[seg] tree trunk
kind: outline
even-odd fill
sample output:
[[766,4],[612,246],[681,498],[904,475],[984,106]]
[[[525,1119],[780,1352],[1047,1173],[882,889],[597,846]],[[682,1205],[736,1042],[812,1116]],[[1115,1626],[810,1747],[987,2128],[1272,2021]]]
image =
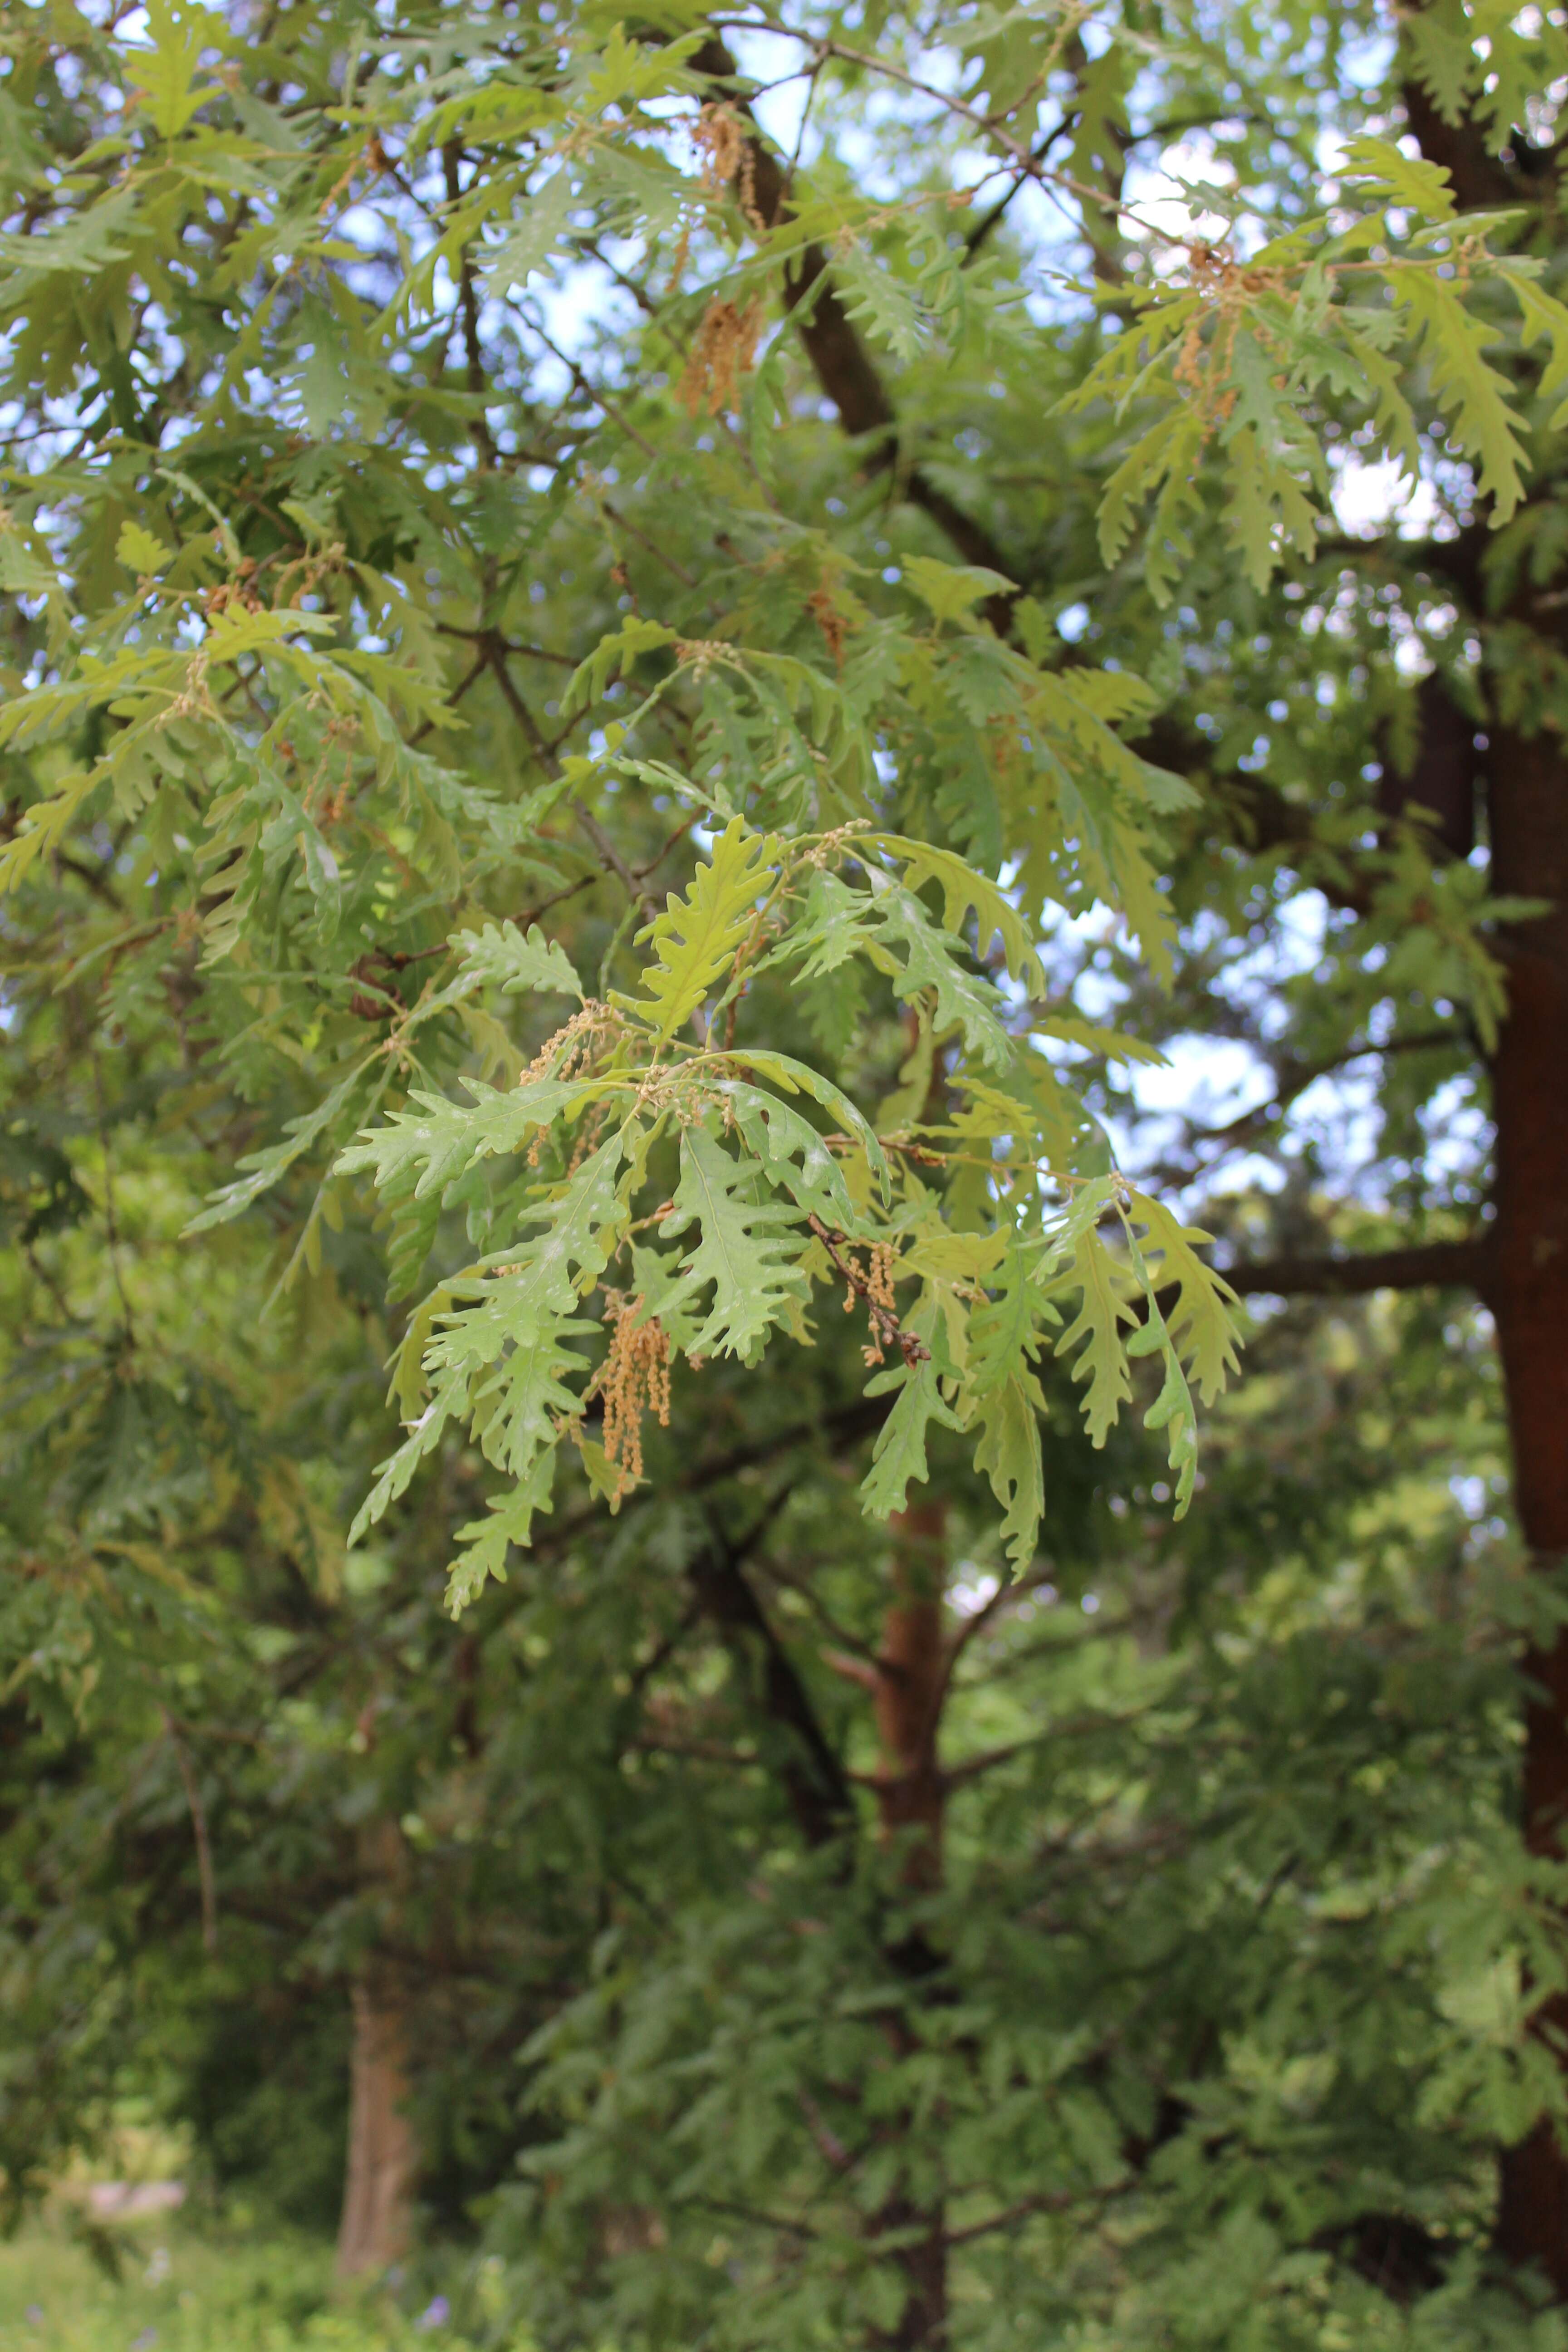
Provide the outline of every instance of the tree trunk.
[[[384,2271],[408,2252],[418,2154],[407,2113],[409,2093],[406,1994],[399,1972],[383,1955],[371,1952],[353,1987],[350,2111],[344,2192],[336,2257],[337,2274],[344,2280]],[[364,1832],[361,1867],[390,1915],[394,1916],[406,1863],[396,1822],[383,1819]]]
[[345,2279],[384,2271],[407,2252],[412,2232],[412,2194],[416,2167],[415,2143],[405,2110],[408,2090],[406,2032],[401,2000],[388,1986],[366,1978],[353,1987],[352,2083],[345,2189],[337,2251],[337,2275]]
[[[881,1834],[898,1849],[900,1881],[913,1894],[934,1891],[942,1881],[945,1786],[939,1762],[939,1733],[946,1662],[945,1607],[945,1504],[928,1497],[894,1517],[890,1594],[872,1689],[881,1757],[876,1788]],[[916,2201],[905,2186],[890,2197],[873,2220],[875,2233],[921,2231],[897,2257],[905,2283],[904,2306],[893,2328],[871,2330],[868,2341],[877,2352],[932,2352],[947,2341],[947,2281],[945,2214],[940,2202]],[[898,1946],[892,1957],[909,1976],[930,1975],[935,1956],[919,1934]],[[919,2045],[918,2032],[905,2017],[897,2017],[889,2029],[897,2055],[908,2058]]]
[[[1558,740],[1542,732],[1527,740],[1496,731],[1491,763],[1492,887],[1498,893],[1551,899],[1551,912],[1507,931],[1509,1005],[1495,1062],[1496,1225],[1487,1298],[1496,1320],[1508,1402],[1518,1517],[1533,1561],[1544,1572],[1568,1559],[1568,770]],[[1568,1848],[1568,1637],[1527,1653],[1522,1826],[1531,1853],[1561,1862]],[[1512,2259],[1538,2263],[1560,2297],[1568,2298],[1568,2162],[1551,2120],[1545,2119],[1503,2158],[1498,2243]],[[1568,1995],[1552,1991],[1537,2007],[1532,2024],[1562,2057],[1568,2045]]]
[[[1533,1564],[1548,1574],[1568,1559],[1568,767],[1560,736],[1540,729],[1528,736],[1493,722],[1486,767],[1493,892],[1550,901],[1549,911],[1534,921],[1506,927],[1502,940],[1510,998],[1492,1071],[1496,1142],[1495,1219],[1482,1294],[1494,1316],[1506,1390],[1518,1519]],[[1568,1853],[1568,1637],[1526,1652],[1521,1822],[1530,1853],[1554,1863]],[[1525,2140],[1503,2154],[1496,2243],[1511,2259],[1538,2265],[1560,2300],[1568,2300],[1568,2161],[1552,2121],[1544,2118]],[[1403,89],[1407,122],[1426,157],[1448,171],[1460,209],[1556,202],[1561,181],[1524,181],[1495,156],[1473,112],[1449,120],[1434,103],[1419,75],[1409,70]],[[1535,2009],[1531,2027],[1568,2068],[1568,1994],[1549,1991]],[[1563,651],[1563,629],[1535,578],[1510,617]],[[1468,593],[1479,606],[1483,585],[1478,572]],[[1461,824],[1439,804],[1440,822]],[[1441,698],[1426,688],[1426,711]]]

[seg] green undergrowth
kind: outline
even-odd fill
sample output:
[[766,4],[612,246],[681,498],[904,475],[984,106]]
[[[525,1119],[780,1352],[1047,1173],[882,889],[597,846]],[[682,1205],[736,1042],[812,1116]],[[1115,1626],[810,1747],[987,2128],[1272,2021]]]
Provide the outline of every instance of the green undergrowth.
[[441,2288],[421,2272],[396,2288],[348,2300],[333,2286],[331,2249],[307,2238],[208,2231],[163,2218],[116,2227],[89,2246],[79,2224],[66,2216],[35,2223],[0,2249],[0,2352],[413,2352],[416,2347],[467,2346],[479,2339],[502,2352],[531,2352],[527,2337],[494,2333],[495,2280],[468,2271]]

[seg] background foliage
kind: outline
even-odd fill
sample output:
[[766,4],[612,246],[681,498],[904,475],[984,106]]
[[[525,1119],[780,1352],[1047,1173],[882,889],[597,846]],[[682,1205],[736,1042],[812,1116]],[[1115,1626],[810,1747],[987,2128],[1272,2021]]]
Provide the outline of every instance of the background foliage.
[[17,2210],[135,2095],[188,2129],[209,2183],[306,2229],[331,2222],[367,2016],[403,2047],[425,2227],[505,2256],[509,2306],[550,2346],[1533,2346],[1563,2340],[1551,2252],[1494,2231],[1496,2156],[1564,2106],[1554,2050],[1525,2018],[1562,1980],[1558,1858],[1520,1823],[1517,1655],[1561,1614],[1509,1515],[1506,1410],[1485,1311],[1456,1294],[1489,1225],[1493,1094],[1515,950],[1553,891],[1545,853],[1499,885],[1469,784],[1490,727],[1556,752],[1560,424],[1568,362],[1552,146],[1564,64],[1561,11],[1055,8],[616,14],[541,5],[78,8],[4,11],[5,792],[5,1395],[0,2166]]

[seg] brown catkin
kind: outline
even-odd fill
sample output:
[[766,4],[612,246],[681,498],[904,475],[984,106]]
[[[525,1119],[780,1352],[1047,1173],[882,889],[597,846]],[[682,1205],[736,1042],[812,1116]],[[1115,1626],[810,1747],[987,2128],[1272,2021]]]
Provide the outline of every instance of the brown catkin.
[[641,1427],[644,1412],[653,1412],[662,1427],[668,1425],[670,1397],[668,1339],[656,1318],[638,1323],[644,1304],[641,1297],[611,1307],[615,1325],[602,1382],[604,1400],[604,1450],[618,1471],[617,1500],[639,1482],[643,1474]]
[[743,129],[732,107],[722,100],[703,105],[691,132],[700,156],[703,184],[710,194],[719,194],[737,176],[745,143]]
[[754,297],[741,310],[731,301],[717,297],[711,299],[700,326],[680,382],[679,397],[693,418],[705,404],[709,414],[716,415],[733,404],[737,378],[752,366],[763,318],[762,303]]

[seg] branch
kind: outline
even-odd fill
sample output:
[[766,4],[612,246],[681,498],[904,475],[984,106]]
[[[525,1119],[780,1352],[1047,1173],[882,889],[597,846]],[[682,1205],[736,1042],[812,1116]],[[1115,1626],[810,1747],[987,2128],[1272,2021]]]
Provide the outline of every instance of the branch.
[[165,1706],[163,1711],[164,1724],[176,1760],[191,1816],[198,1869],[204,1948],[210,1956],[217,1950],[217,1928],[216,1884],[206,1815],[189,1751],[173,1713]]
[[637,1705],[648,1683],[668,1663],[696,1622],[700,1612],[698,1604],[693,1600],[682,1612],[677,1623],[658,1642],[649,1654],[634,1671],[626,1696],[629,1703]]
[[[1363,916],[1371,912],[1376,896],[1372,877],[1358,872],[1352,856],[1342,848],[1328,849],[1316,838],[1314,809],[1292,800],[1262,778],[1235,770],[1214,780],[1223,790],[1232,838],[1250,850],[1280,850],[1293,866],[1302,870],[1310,860],[1309,881],[1331,904]],[[1170,714],[1160,714],[1130,748],[1152,764],[1184,776],[1212,772],[1214,747],[1195,730]]]
[[966,2244],[984,2236],[1009,2227],[1042,2212],[1068,2210],[1084,2202],[1103,2203],[1118,2191],[1114,2189],[1086,2192],[1060,2191],[1029,2197],[984,2221],[942,2233],[942,2244],[949,2249]]
[[1124,1729],[1143,1721],[1151,1710],[1138,1707],[1120,1714],[1095,1713],[1064,1720],[1036,1733],[978,1753],[942,1771],[943,1788],[951,1790],[1019,1756],[1047,1745]]
[[858,2160],[848,2149],[822,2116],[814,2099],[804,2088],[797,2093],[797,2103],[805,2120],[814,2144],[833,2170],[840,2174],[850,2171]]
[[666,1755],[736,1769],[757,1769],[763,1760],[755,1751],[726,1748],[721,1743],[639,1733],[627,1743],[632,1749],[642,1752]]
[[1309,2244],[1347,2264],[1396,2304],[1406,2305],[1444,2284],[1450,2249],[1411,2217],[1400,2214],[1369,2213],[1326,2226],[1316,2232]]
[[[1029,184],[1029,174],[1019,170],[1005,192],[967,233],[964,238],[965,266],[974,258],[988,237],[1000,222],[1022,188]],[[1058,141],[1076,127],[1080,118],[1079,110],[1074,109],[1037,142],[1032,152],[1035,161],[1043,163]]]
[[938,1688],[944,1702],[958,1665],[972,1643],[994,1622],[1004,1610],[1023,1601],[1050,1580],[1048,1572],[1043,1570],[1024,1579],[998,1581],[997,1588],[983,1604],[964,1618],[949,1640],[946,1658]]
[[[771,1584],[796,1595],[810,1611],[819,1625],[847,1655],[873,1660],[875,1652],[848,1628],[841,1624],[823,1601],[807,1575],[795,1575],[781,1568],[774,1560],[765,1559],[758,1563],[759,1571]],[[831,1664],[831,1658],[824,1652],[825,1661]]]
[[741,1471],[774,1458],[797,1445],[821,1439],[847,1446],[878,1432],[891,1408],[886,1399],[861,1396],[819,1417],[794,1423],[775,1435],[748,1442],[697,1465],[679,1484],[679,1492],[695,1492],[709,1488]]
[[[481,403],[486,386],[479,324],[479,312],[469,248],[465,245],[458,264],[459,296],[466,360],[466,379],[468,394]],[[449,141],[441,151],[448,209],[455,209],[461,195],[460,174],[463,154],[460,141]],[[492,467],[499,453],[482,404],[470,421],[469,430],[485,465]]]
[[846,1244],[846,1236],[812,1213],[807,1218],[808,1228],[822,1244],[837,1271],[850,1291],[863,1299],[879,1349],[885,1346],[898,1349],[907,1368],[930,1360],[931,1351],[918,1337],[900,1327],[897,1315],[875,1296],[871,1283],[852,1259],[845,1257],[840,1245]]
[[[483,657],[492,670],[503,696],[547,775],[558,775],[559,770],[552,747],[545,741],[530,709],[520,695],[507,667],[507,641],[497,633],[484,631],[479,637]],[[632,904],[647,913],[657,912],[657,901],[639,887],[619,849],[584,803],[574,800],[573,805],[577,821],[605,871],[619,880]]]
[[1464,1286],[1484,1293],[1491,1263],[1490,1237],[1483,1235],[1458,1242],[1436,1243],[1351,1255],[1287,1256],[1221,1268],[1224,1280],[1241,1296],[1361,1295],[1383,1288],[1404,1290],[1430,1286]]
[[807,2223],[759,2210],[749,2206],[704,2195],[692,2200],[700,2208],[743,2220],[752,2224],[813,2242],[818,2238],[818,2232]]
[[[1266,1136],[1281,1124],[1291,1105],[1318,1079],[1363,1061],[1405,1054],[1470,1047],[1479,1053],[1479,1046],[1467,1030],[1451,1027],[1393,1038],[1381,1045],[1359,1045],[1316,1063],[1296,1062],[1283,1055],[1274,1064],[1271,1074],[1275,1082],[1265,1102],[1218,1126],[1198,1127],[1184,1122],[1183,1146],[1189,1156],[1184,1161],[1168,1156],[1142,1172],[1145,1187],[1156,1182],[1175,1190],[1194,1183],[1201,1173],[1212,1172],[1224,1154]],[[1204,1146],[1218,1147],[1212,1158],[1201,1161],[1198,1155]]]
[[1060,1736],[1058,1732],[1046,1731],[984,1751],[942,1772],[941,1778],[944,1790],[950,1791]]
[[837,1839],[855,1819],[854,1801],[843,1768],[823,1732],[805,1686],[744,1573],[737,1552],[717,1538],[689,1565],[688,1575],[697,1601],[725,1639],[739,1651],[760,1646],[763,1666],[762,1706],[766,1717],[784,1733],[794,1751],[783,1763],[780,1774],[803,1837],[817,1849]]
[[[889,1399],[861,1396],[816,1418],[791,1423],[774,1435],[745,1443],[700,1464],[663,1492],[700,1495],[743,1471],[773,1461],[801,1445],[818,1441],[837,1451],[851,1447],[880,1428],[891,1408]],[[557,1559],[602,1521],[603,1506],[596,1502],[566,1516],[542,1531],[530,1554],[535,1559]],[[497,1622],[503,1621],[527,1601],[527,1586],[521,1580],[505,1587],[492,1586],[488,1597]],[[626,1507],[630,1511],[656,1499],[656,1490],[643,1487],[627,1497]],[[342,1643],[331,1643],[327,1655],[335,1654]]]
[[[891,472],[905,499],[926,512],[965,562],[1012,576],[1013,567],[994,538],[919,468],[900,467],[895,411],[876,365],[836,290],[825,249],[813,241],[786,271],[784,299],[788,311],[801,310],[799,336],[823,390],[837,408],[844,428],[851,436],[878,436],[866,460],[872,473]],[[769,230],[792,216],[784,165],[754,131],[748,138],[741,178],[758,220]],[[737,78],[735,62],[722,39],[714,33],[691,55],[691,69],[727,87],[728,103],[750,118],[750,107],[732,89]],[[983,609],[999,635],[1008,634],[1016,591],[991,597]]]

